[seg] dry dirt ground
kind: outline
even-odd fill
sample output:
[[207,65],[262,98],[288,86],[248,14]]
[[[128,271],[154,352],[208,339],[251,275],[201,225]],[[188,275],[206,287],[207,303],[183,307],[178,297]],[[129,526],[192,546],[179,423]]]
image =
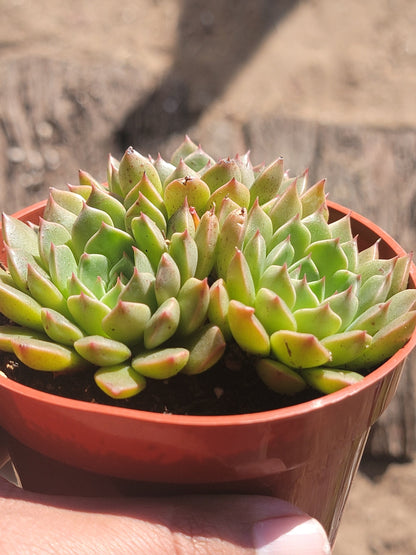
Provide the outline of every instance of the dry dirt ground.
[[[86,138],[98,137],[103,128],[116,130],[124,121],[123,134],[111,136],[105,144],[137,139],[138,147],[150,148],[162,137],[192,129],[206,148],[214,152],[227,143],[237,150],[244,147],[243,123],[258,117],[294,117],[302,120],[393,128],[416,128],[416,2],[412,0],[322,0],[206,2],[187,0],[116,0],[56,2],[52,0],[0,0],[0,91],[12,86],[22,70],[30,72],[31,60],[47,60],[46,67],[82,68],[82,79],[94,76],[88,91],[72,90],[79,110],[86,110],[92,101],[111,95],[112,110],[99,112],[95,120],[97,127],[87,134],[79,133],[68,156],[72,128],[54,151],[52,143],[45,159],[55,178],[72,179],[73,168],[90,161],[93,166],[96,162]],[[411,555],[416,552],[414,525],[416,514],[416,464],[410,462],[363,469],[355,481],[335,549],[335,555]],[[174,121],[174,127],[145,110],[148,93]],[[12,103],[0,105],[8,138],[18,134],[6,115],[18,112]],[[5,163],[15,164],[23,154],[15,137]],[[37,140],[47,140],[54,130],[38,121]],[[44,196],[40,178],[35,182],[23,182],[35,193]],[[140,121],[145,132],[137,138],[128,122]],[[3,183],[2,202],[14,208],[13,199]],[[58,85],[47,80],[42,82],[42,99],[48,98],[48,90]],[[31,164],[38,172],[42,162],[32,156]],[[0,168],[3,180],[12,174],[10,168]],[[72,78],[65,69],[59,75],[62,80]],[[106,79],[110,67],[116,77]],[[72,121],[68,114],[68,129]]]

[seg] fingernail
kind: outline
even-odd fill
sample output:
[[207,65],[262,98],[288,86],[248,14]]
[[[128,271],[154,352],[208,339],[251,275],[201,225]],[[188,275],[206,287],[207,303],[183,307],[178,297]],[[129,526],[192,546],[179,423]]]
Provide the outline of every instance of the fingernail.
[[252,530],[253,540],[257,555],[303,555],[330,555],[331,549],[326,534],[319,522],[314,519],[306,519],[301,516],[292,516],[265,520],[255,523]]

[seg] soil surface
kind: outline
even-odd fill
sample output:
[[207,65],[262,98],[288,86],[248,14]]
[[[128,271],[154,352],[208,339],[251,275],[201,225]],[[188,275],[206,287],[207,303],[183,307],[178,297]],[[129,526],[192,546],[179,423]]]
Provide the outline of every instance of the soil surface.
[[[330,0],[261,0],[257,2],[239,2],[236,10],[231,2],[188,0],[116,0],[57,2],[53,0],[9,0],[0,4],[0,118],[2,123],[0,168],[2,209],[15,211],[23,199],[44,199],[47,187],[76,179],[75,170],[81,166],[90,171],[103,166],[102,149],[121,150],[131,144],[155,154],[156,145],[162,144],[166,151],[187,130],[216,156],[227,144],[240,151],[246,146],[245,124],[258,118],[295,118],[301,121],[392,129],[416,129],[416,3],[412,0],[346,0],[337,3]],[[334,553],[338,555],[410,555],[416,552],[414,522],[416,515],[416,462],[368,461],[363,464],[352,489]],[[24,96],[23,109],[14,99]],[[386,160],[380,158],[380,173]],[[22,75],[27,78],[22,89]],[[97,144],[101,154],[92,147]]]

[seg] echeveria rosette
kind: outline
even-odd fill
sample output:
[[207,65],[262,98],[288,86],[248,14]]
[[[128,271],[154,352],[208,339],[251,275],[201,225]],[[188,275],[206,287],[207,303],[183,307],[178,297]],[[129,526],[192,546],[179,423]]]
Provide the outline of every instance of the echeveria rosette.
[[167,379],[180,372],[192,375],[206,371],[222,358],[227,343],[235,343],[255,360],[257,373],[269,388],[280,393],[293,394],[309,386],[327,393],[362,379],[363,374],[386,359],[407,342],[416,324],[416,290],[406,289],[410,265],[410,255],[387,260],[379,259],[377,244],[360,253],[351,231],[349,216],[329,224],[324,179],[307,189],[308,171],[294,179],[285,174],[281,157],[267,167],[253,168],[248,155],[215,161],[187,137],[167,163],[159,154],[157,158],[145,157],[129,147],[120,161],[109,155],[106,186],[101,184],[85,171],[79,173],[79,183],[62,190],[52,188],[42,217],[35,227],[3,214],[3,235],[9,268],[0,275],[0,310],[12,323],[0,327],[0,349],[14,353],[28,367],[42,371],[67,372],[93,367],[96,384],[111,397],[124,398],[137,394],[145,388],[147,378]]

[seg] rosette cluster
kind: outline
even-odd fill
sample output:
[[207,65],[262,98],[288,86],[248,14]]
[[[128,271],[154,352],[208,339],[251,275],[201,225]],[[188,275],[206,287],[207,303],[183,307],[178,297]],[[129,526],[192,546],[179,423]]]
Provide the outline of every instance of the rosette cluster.
[[308,188],[308,171],[293,179],[284,170],[282,157],[265,167],[253,167],[248,154],[215,161],[187,137],[168,162],[160,158],[145,157],[130,147],[119,161],[109,155],[106,184],[102,184],[85,171],[79,171],[79,185],[69,185],[67,190],[52,188],[42,216],[37,224],[28,224],[3,214],[3,236],[8,266],[0,274],[0,311],[11,322],[0,327],[0,349],[14,353],[30,369],[65,373],[93,367],[95,383],[112,398],[127,398],[144,390],[147,378],[164,380],[181,372],[192,375],[204,372],[220,360],[228,344],[235,344],[250,356],[253,366],[266,385],[278,393],[293,394],[309,386],[328,393],[360,380],[367,371],[387,359],[407,342],[416,325],[416,290],[407,289],[411,255],[381,260],[376,244],[360,253],[347,216],[329,223],[324,179]]

